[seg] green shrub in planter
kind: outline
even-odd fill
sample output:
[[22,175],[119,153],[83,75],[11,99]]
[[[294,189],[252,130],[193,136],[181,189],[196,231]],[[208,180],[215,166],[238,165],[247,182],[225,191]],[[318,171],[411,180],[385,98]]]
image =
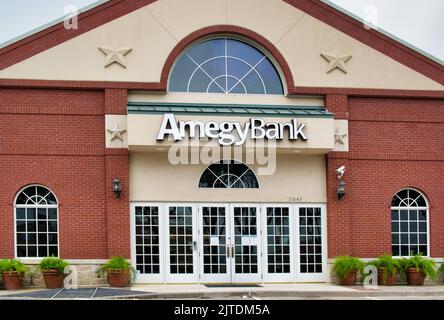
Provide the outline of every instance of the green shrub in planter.
[[435,261],[425,258],[421,254],[417,254],[409,258],[404,258],[400,261],[401,265],[401,270],[405,273],[408,285],[423,285],[426,277],[428,277],[433,280],[437,278],[439,274],[438,270],[437,270]]
[[125,258],[120,256],[116,256],[111,258],[108,262],[100,267],[99,273],[107,273],[108,277],[109,285],[112,287],[125,287],[135,281],[136,272],[129,262]]
[[22,288],[22,280],[24,275],[27,270],[27,268],[23,263],[18,260],[14,259],[4,259],[0,261],[0,273],[3,277],[4,282],[7,290],[18,290]]
[[11,273],[16,272],[20,274],[24,274],[28,269],[27,268],[23,263],[18,260],[14,259],[4,259],[0,260],[0,273]]
[[63,273],[66,267],[70,264],[60,258],[52,257],[48,257],[43,259],[42,259],[40,263],[39,262],[39,267],[42,272],[52,270],[56,270],[60,272],[61,273]]
[[384,255],[377,258],[379,259],[370,262],[367,264],[372,265],[378,269],[378,285],[394,285],[396,281],[397,276],[401,268],[401,264],[399,259],[395,259],[390,255]]
[[64,271],[69,264],[63,260],[59,258],[53,257],[49,257],[42,259],[40,263],[39,262],[39,267],[42,272],[43,277],[47,288],[52,289],[63,288],[65,276]]
[[347,256],[339,256],[334,259],[333,268],[334,272],[335,272],[339,279],[339,285],[352,285],[356,284],[357,272],[363,273],[364,264],[359,258]]

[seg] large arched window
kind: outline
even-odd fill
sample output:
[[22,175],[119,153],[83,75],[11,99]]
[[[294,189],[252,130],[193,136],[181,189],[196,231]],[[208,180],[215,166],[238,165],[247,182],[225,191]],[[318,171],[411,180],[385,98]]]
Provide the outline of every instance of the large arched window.
[[428,205],[424,196],[416,190],[412,189],[404,189],[395,194],[392,200],[391,207],[392,241],[392,256],[408,256],[420,253],[426,256],[429,256],[428,225]]
[[223,160],[212,164],[208,167],[206,169],[201,176],[199,182],[199,188],[224,188],[228,189],[235,188],[259,188],[258,181],[253,171],[249,167],[242,163],[234,160]]
[[38,258],[50,256],[59,256],[58,243],[58,203],[54,194],[49,190],[43,186],[33,185],[26,187],[19,192],[16,198],[15,207],[16,256],[20,258]]
[[169,91],[174,92],[185,92],[254,94],[283,94],[283,86],[279,74],[271,61],[266,55],[256,48],[240,40],[231,38],[214,38],[196,44],[183,53],[181,57],[176,61],[169,80]]

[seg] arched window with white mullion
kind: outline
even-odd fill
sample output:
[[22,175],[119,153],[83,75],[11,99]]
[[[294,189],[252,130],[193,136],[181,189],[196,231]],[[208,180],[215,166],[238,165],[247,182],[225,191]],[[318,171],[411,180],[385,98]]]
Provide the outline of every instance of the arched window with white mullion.
[[392,256],[410,256],[420,253],[425,256],[430,255],[429,244],[429,207],[425,196],[420,192],[411,188],[407,188],[396,193],[392,199],[391,208],[392,247]]
[[284,92],[281,78],[271,59],[259,49],[248,43],[239,39],[228,37],[217,37],[196,43],[183,53],[175,63],[169,78],[169,92],[189,92],[235,94],[271,94],[282,95]]
[[212,164],[205,169],[199,180],[199,188],[228,189],[235,189],[253,188],[251,189],[259,188],[259,184],[255,174],[247,165],[235,160],[222,160]]
[[21,190],[17,195],[14,206],[15,220],[15,245],[16,257],[21,258],[41,258],[51,256],[59,257],[58,238],[58,202],[53,192],[44,186],[36,185],[30,185]]

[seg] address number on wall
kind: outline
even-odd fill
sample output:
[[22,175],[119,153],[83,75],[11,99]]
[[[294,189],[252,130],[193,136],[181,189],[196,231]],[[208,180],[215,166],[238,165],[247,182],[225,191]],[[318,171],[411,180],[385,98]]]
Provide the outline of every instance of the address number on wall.
[[302,197],[289,197],[289,202],[302,202],[303,198],[302,200]]

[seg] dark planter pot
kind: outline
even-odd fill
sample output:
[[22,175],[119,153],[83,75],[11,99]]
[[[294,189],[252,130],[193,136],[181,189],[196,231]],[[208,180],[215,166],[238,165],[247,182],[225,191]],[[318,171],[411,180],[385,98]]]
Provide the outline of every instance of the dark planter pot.
[[63,288],[64,286],[64,282],[65,274],[60,272],[59,270],[44,270],[46,271],[42,271],[43,276],[46,287],[46,288],[51,289]]
[[423,286],[424,284],[425,279],[426,275],[420,268],[418,272],[416,269],[417,268],[409,268],[406,273],[406,276],[408,285],[415,286]]
[[129,270],[108,270],[108,275],[109,285],[112,287],[125,287],[129,286],[130,280],[129,274]]
[[356,285],[357,275],[357,271],[352,271],[343,277],[338,277],[339,283],[339,285],[346,286],[352,286]]
[[23,281],[23,275],[18,273],[14,271],[15,272],[3,272],[3,278],[6,290],[19,290],[23,288],[22,279]]
[[398,274],[398,270],[396,269],[392,269],[394,270],[390,273],[388,272],[386,268],[378,268],[378,285],[387,286],[393,286],[396,282],[396,281]]

